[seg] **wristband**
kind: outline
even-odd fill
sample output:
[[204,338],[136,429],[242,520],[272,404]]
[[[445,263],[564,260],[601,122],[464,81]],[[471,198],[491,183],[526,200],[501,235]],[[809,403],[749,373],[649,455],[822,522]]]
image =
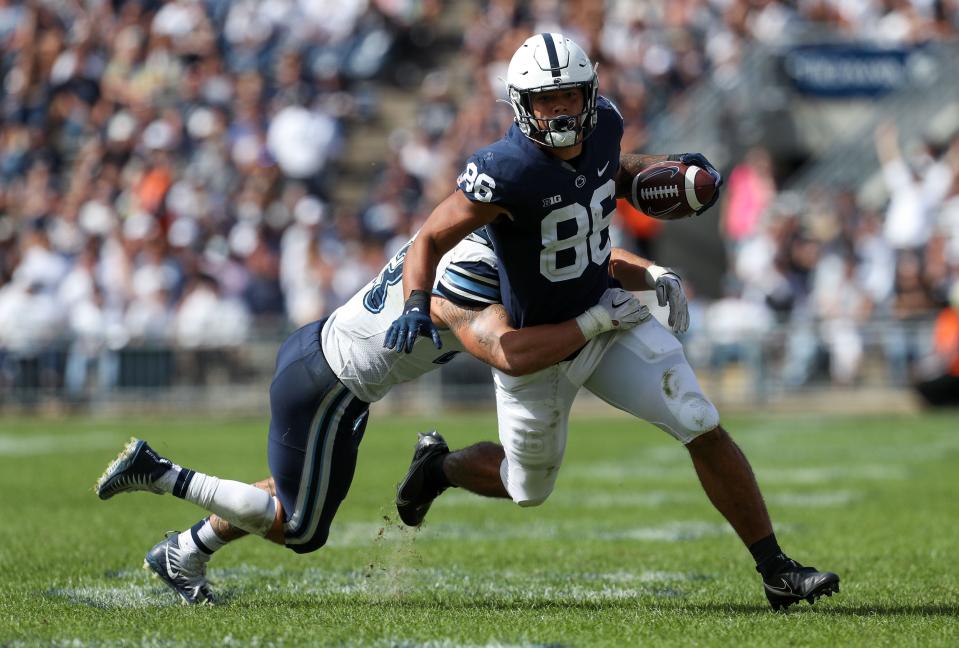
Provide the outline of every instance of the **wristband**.
[[575,321],[587,341],[600,334],[614,328],[610,315],[603,306],[596,305],[587,310],[575,319]]
[[404,305],[404,314],[409,312],[418,311],[423,313],[429,316],[431,296],[428,291],[420,290],[412,290]]
[[645,275],[647,286],[651,289],[655,289],[658,279],[666,274],[676,274],[671,269],[652,264],[645,269]]

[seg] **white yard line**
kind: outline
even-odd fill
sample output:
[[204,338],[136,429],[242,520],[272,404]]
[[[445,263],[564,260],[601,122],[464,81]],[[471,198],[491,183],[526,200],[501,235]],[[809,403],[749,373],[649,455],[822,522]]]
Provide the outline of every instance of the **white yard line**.
[[0,457],[7,456],[31,456],[53,454],[70,454],[78,451],[91,450],[96,450],[118,446],[122,441],[125,435],[102,431],[76,434],[38,435],[0,435]]

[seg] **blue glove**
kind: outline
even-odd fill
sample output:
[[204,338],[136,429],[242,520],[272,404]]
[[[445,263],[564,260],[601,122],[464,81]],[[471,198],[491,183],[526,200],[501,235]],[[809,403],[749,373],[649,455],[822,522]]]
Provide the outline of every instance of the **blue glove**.
[[388,330],[383,347],[399,352],[412,353],[417,336],[431,337],[437,349],[441,349],[442,347],[439,331],[432,321],[430,315],[430,296],[428,292],[414,289],[405,303],[403,314],[394,321]]
[[723,183],[723,179],[720,173],[707,159],[702,153],[683,153],[681,154],[671,154],[666,158],[670,161],[677,161],[683,164],[696,166],[706,170],[713,177],[716,189],[712,199],[695,213],[698,215],[701,214],[710,208],[719,198],[719,190]]

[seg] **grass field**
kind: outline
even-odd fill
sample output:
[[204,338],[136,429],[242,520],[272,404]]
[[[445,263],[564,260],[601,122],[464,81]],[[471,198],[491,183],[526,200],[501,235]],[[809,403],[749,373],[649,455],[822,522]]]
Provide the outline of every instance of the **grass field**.
[[[416,431],[426,428],[426,420],[378,417],[374,409],[351,494],[340,511],[327,548],[304,557],[257,539],[245,538],[215,555],[209,574],[222,603],[216,607],[189,608],[140,568],[144,553],[170,529],[183,529],[201,516],[192,504],[139,492],[100,503],[90,489],[96,477],[132,433],[186,466],[221,476],[250,481],[265,477],[265,422],[245,420],[0,421],[0,482],[3,522],[0,526],[0,645],[58,644],[405,645],[720,646],[959,645],[959,416],[888,417],[732,416],[726,423],[753,462],[784,548],[799,560],[841,573],[842,594],[781,613],[769,611],[750,557],[703,496],[684,449],[653,428],[622,418],[576,418],[557,490],[544,506],[529,510],[451,490],[437,501],[423,528],[415,532],[398,525],[392,506],[393,487],[405,471]],[[490,436],[495,417],[463,415],[434,421],[455,447]]]

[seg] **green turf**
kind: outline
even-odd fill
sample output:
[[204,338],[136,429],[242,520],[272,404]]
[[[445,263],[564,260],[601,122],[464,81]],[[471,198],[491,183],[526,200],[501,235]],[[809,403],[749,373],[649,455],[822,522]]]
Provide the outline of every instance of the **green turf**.
[[[136,493],[100,503],[90,487],[130,434],[134,433],[187,467],[248,482],[266,476],[264,421],[187,420],[0,422],[0,644],[210,644],[457,645],[896,646],[959,645],[959,576],[955,554],[959,530],[959,416],[906,417],[740,416],[726,422],[755,466],[784,548],[798,559],[842,574],[842,594],[780,614],[769,612],[749,556],[703,496],[684,449],[657,430],[625,419],[576,418],[557,490],[544,506],[529,510],[451,490],[436,503],[423,529],[414,532],[396,524],[391,491],[406,468],[415,433],[426,421],[373,415],[352,490],[332,529],[330,546],[304,557],[258,539],[244,539],[218,553],[209,573],[222,602],[218,607],[186,608],[140,568],[143,555],[169,529],[182,529],[200,517],[194,506],[170,497]],[[495,417],[463,415],[435,421],[454,447],[491,435]]]

